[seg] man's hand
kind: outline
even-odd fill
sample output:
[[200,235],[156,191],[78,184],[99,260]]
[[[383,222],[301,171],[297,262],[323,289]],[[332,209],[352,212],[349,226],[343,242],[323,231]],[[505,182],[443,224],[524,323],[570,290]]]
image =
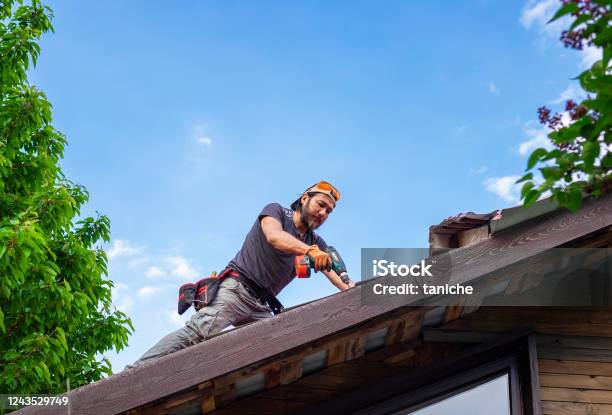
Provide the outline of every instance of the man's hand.
[[342,291],[346,290],[355,286],[355,283],[351,280],[349,280],[348,284],[345,284],[340,277],[336,272],[332,270],[330,271],[325,271],[324,269],[323,273],[333,285]]
[[312,245],[305,253],[312,259],[314,263],[314,267],[315,271],[322,271],[324,270],[329,272],[332,268],[332,263],[330,255],[328,253],[321,250],[319,248],[317,245]]

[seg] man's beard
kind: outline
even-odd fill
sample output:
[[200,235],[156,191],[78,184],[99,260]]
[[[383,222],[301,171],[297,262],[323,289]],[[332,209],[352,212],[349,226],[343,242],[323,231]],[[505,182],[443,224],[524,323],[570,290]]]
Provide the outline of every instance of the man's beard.
[[316,221],[308,211],[310,204],[311,200],[309,199],[302,205],[300,209],[300,219],[302,224],[306,229],[308,231],[316,229],[320,226],[320,223],[316,223]]

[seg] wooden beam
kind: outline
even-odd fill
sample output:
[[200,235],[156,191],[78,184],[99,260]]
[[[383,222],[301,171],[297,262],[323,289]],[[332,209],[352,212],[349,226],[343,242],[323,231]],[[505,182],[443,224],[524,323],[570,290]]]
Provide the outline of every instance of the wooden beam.
[[384,360],[385,363],[389,363],[393,364],[405,361],[410,358],[415,357],[416,353],[414,349],[410,350],[407,350],[389,357]]
[[521,351],[522,357],[519,361],[519,366],[521,382],[528,383],[529,387],[521,388],[523,396],[521,400],[524,408],[524,412],[529,415],[542,415],[541,404],[541,398],[540,391],[541,389],[538,362],[536,336],[531,334],[527,340],[527,348]]
[[266,389],[271,389],[279,386],[280,384],[280,370],[279,365],[273,365],[275,366],[269,368],[265,370],[265,374],[266,379],[265,386]]
[[574,374],[594,376],[603,376],[612,377],[612,362],[591,362],[585,361],[563,360],[539,359],[539,369],[541,374]]
[[511,295],[520,293],[523,289],[523,284],[525,276],[526,275],[516,275],[510,279],[510,282],[508,286],[505,291],[505,295]]
[[427,310],[427,308],[422,308],[420,312],[414,313],[410,315],[405,316],[403,320],[405,324],[404,323],[403,329],[399,338],[399,342],[404,342],[412,340],[418,337],[420,333],[422,326],[425,313]]
[[394,344],[399,343],[403,334],[406,323],[404,320],[399,320],[390,323],[388,332],[385,337],[385,345],[388,346]]
[[462,317],[472,313],[477,312],[480,308],[483,300],[484,294],[481,289],[472,294],[467,297],[462,309]]
[[199,390],[195,390],[188,393],[179,395],[164,402],[163,407],[165,409],[172,409],[181,406],[186,403],[195,401],[201,399],[202,394]]
[[445,310],[442,320],[442,324],[446,324],[459,318],[463,315],[464,311],[464,307],[467,299],[467,295],[461,295],[454,304],[448,305]]
[[365,353],[365,347],[366,337],[364,333],[355,337],[350,338],[347,344],[346,355],[346,360],[351,360],[364,355]]
[[537,337],[537,342],[539,347],[557,348],[578,348],[589,349],[612,350],[612,337],[581,336],[555,335],[549,335],[539,334]]
[[458,247],[462,247],[472,245],[479,242],[483,241],[489,237],[489,228],[488,224],[475,228],[459,231],[457,235],[457,239]]
[[554,374],[544,373],[540,375],[540,382],[543,387],[570,388],[581,389],[605,390],[612,391],[612,377],[605,376],[587,375]]
[[331,366],[340,363],[344,362],[346,360],[347,352],[348,345],[346,339],[341,340],[331,344],[328,349],[327,357],[326,366]]
[[561,320],[569,324],[580,323],[612,325],[612,308],[608,307],[506,307],[496,306],[498,307],[483,307],[478,314],[469,316],[467,320],[497,321],[520,322],[526,319],[540,323],[548,321]]
[[569,402],[561,402],[543,401],[542,404],[543,413],[546,415],[612,415],[612,405]]
[[235,383],[230,384],[218,387],[215,384],[214,395],[214,403],[215,407],[222,407],[235,400]]
[[302,376],[302,369],[303,365],[301,360],[295,360],[289,362],[285,364],[280,367],[280,384],[282,385],[290,383],[298,379]]
[[414,352],[415,348],[421,345],[421,341],[418,339],[414,339],[409,341],[397,343],[394,344],[367,354],[359,359],[360,361],[379,362],[383,362],[394,357],[395,356],[401,354],[405,356],[410,352]]
[[597,404],[605,404],[612,405],[612,391],[602,390],[581,389],[541,387],[541,393],[542,399],[546,401],[578,402]]
[[216,408],[214,396],[214,389],[212,381],[208,381],[198,385],[198,389],[200,389],[202,393],[200,404],[200,411],[204,414],[214,411]]
[[612,337],[612,308],[580,308],[576,307],[556,308],[548,307],[544,308],[530,307],[485,307],[471,315],[444,325],[442,328],[446,330],[474,332],[508,332],[520,329],[532,328],[540,334],[572,336],[597,337]]
[[538,347],[538,357],[544,359],[571,360],[598,362],[612,362],[612,350],[591,349],[577,348],[572,348]]
[[422,333],[423,341],[428,342],[460,343],[482,343],[492,341],[507,336],[509,332],[490,332],[468,331],[448,330],[441,328],[424,328]]

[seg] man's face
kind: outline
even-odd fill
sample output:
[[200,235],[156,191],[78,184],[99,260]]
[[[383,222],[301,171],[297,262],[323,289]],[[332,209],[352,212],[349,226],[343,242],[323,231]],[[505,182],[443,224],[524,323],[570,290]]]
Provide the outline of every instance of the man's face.
[[301,221],[303,225],[312,230],[316,229],[323,224],[329,215],[333,210],[335,206],[334,200],[325,194],[317,193],[311,196],[306,195],[304,200],[302,200],[301,217]]

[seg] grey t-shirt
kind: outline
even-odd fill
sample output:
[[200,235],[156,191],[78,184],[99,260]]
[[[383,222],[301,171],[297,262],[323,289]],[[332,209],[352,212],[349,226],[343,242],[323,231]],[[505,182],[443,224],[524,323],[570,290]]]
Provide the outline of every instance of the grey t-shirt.
[[295,267],[294,262],[295,254],[281,252],[268,243],[262,229],[260,221],[264,216],[271,216],[280,222],[283,230],[309,245],[317,244],[322,251],[328,246],[323,239],[313,231],[307,232],[302,239],[293,222],[293,211],[276,203],[271,203],[264,207],[245,239],[242,248],[228,265],[242,275],[266,290],[275,297],[295,276]]

